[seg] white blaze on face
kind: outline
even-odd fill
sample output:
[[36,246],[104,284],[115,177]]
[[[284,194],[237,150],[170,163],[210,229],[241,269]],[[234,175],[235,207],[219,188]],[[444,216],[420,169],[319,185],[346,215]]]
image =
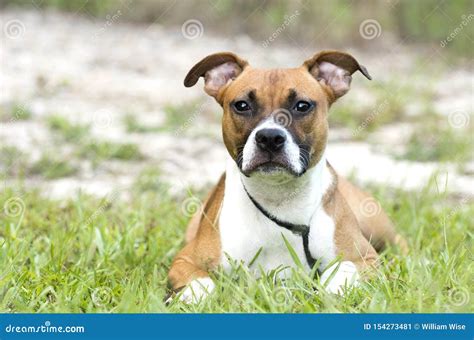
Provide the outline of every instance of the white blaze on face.
[[280,152],[283,157],[287,159],[289,165],[295,173],[300,173],[303,169],[300,159],[300,151],[299,147],[295,142],[292,136],[285,127],[275,122],[273,116],[268,118],[255,127],[246,142],[243,151],[242,170],[246,171],[250,169],[253,159],[257,156],[258,152],[261,152],[258,147],[256,141],[256,136],[257,132],[263,129],[268,129],[268,128],[281,130],[286,135],[286,141],[284,147]]

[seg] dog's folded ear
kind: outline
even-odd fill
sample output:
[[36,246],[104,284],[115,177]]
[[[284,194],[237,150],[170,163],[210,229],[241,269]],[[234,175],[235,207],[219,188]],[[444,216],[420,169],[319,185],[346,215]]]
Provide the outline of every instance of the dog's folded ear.
[[205,78],[205,92],[217,99],[218,94],[220,89],[238,76],[248,64],[247,62],[231,52],[222,52],[207,56],[195,65],[188,73],[184,81],[184,86],[189,87],[194,86],[201,76]]
[[310,73],[321,83],[328,86],[332,91],[335,100],[347,93],[350,88],[353,73],[359,71],[367,78],[370,80],[372,79],[365,67],[359,64],[357,60],[351,55],[347,53],[336,51],[322,51],[304,62],[303,66],[307,68]]

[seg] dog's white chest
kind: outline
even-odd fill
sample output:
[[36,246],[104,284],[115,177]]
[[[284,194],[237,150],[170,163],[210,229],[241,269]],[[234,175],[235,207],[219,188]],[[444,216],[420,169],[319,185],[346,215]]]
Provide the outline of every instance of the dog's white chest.
[[258,211],[247,198],[247,201],[239,199],[235,196],[226,198],[220,215],[219,224],[221,239],[222,259],[222,263],[225,269],[231,269],[231,261],[243,262],[258,273],[260,267],[265,271],[271,270],[280,267],[290,267],[296,265],[283,238],[285,238],[294,250],[303,264],[307,266],[305,259],[304,249],[301,236],[294,235],[293,233],[283,228],[276,225]]
[[[246,193],[238,173],[228,169],[224,199],[219,219],[220,238],[221,237],[222,264],[225,269],[230,269],[232,261],[242,262],[247,265],[258,274],[261,268],[266,271],[284,267],[295,267],[295,262],[286,244],[285,239],[297,255],[299,260],[307,270],[310,270],[303,244],[303,238],[280,226],[273,222],[256,208]],[[334,233],[334,224],[331,218],[326,214],[322,208],[317,209],[313,207],[311,214],[311,221],[309,239],[309,248],[314,258],[321,258],[323,266],[335,257],[335,248],[333,239]],[[310,214],[297,208],[288,210],[296,212],[289,215],[287,211],[279,211],[281,217],[291,219],[292,222],[301,223],[298,219],[299,215],[306,215]]]

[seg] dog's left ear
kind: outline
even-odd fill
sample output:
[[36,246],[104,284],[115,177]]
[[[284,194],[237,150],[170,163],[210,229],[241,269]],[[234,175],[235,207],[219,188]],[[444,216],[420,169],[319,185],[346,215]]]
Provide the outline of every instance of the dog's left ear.
[[184,81],[185,87],[190,87],[196,84],[200,77],[204,77],[205,81],[205,92],[214,97],[219,102],[219,91],[238,76],[248,64],[247,62],[231,52],[220,52],[207,56],[195,65],[188,73]]
[[328,86],[332,91],[335,100],[347,93],[350,88],[353,73],[359,71],[367,78],[370,80],[372,79],[367,70],[364,66],[360,65],[354,57],[347,53],[336,51],[323,51],[313,56],[311,59],[305,61],[303,65],[307,68],[310,73],[321,83]]

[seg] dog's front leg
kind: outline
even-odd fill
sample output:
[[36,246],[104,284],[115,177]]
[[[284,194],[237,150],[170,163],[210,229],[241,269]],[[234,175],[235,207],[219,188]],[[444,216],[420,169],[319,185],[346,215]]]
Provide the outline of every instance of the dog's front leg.
[[174,296],[186,303],[197,303],[213,291],[215,284],[209,276],[209,271],[214,269],[217,265],[219,258],[217,250],[210,247],[206,247],[199,239],[195,239],[185,246],[178,254],[172,263],[168,277],[169,284],[174,293],[167,301],[169,303]]
[[[188,228],[193,228],[189,233],[190,239],[186,245],[177,255],[173,261],[168,276],[169,287],[178,295],[173,294],[171,298],[167,299],[167,303],[175,296],[187,303],[197,303],[214,290],[215,285],[209,276],[209,272],[213,270],[220,264],[221,250],[219,230],[217,221],[220,213],[222,199],[224,192],[224,184],[225,176],[221,176],[218,184],[210,194],[198,216],[193,217]],[[199,224],[196,229],[197,222]]]
[[[331,263],[338,258],[342,261],[332,264],[329,268],[325,268],[321,276],[320,281],[325,287],[327,292],[338,294],[343,294],[346,289],[358,285],[360,281],[370,276],[370,273],[374,273],[378,260],[378,254],[370,243],[363,235],[359,226],[358,221],[340,192],[336,191],[332,200],[326,203],[324,213],[317,216],[319,219],[315,221],[315,225],[320,227],[315,229],[314,239],[319,240],[325,239],[328,243],[333,241],[333,247],[328,247],[333,253],[324,259],[326,263]],[[316,254],[318,248],[315,246]],[[326,254],[331,253],[326,250]]]
[[369,277],[373,274],[378,263],[378,257],[376,252],[369,242],[362,237],[359,237],[358,240],[354,240],[354,249],[346,249],[346,252],[342,252],[342,261],[336,263],[325,270],[321,276],[321,282],[325,285],[326,291],[331,293],[343,295],[345,290],[359,285],[360,281]]
[[[169,275],[169,280],[171,288],[174,292],[179,300],[189,304],[197,303],[207,296],[214,288],[214,282],[210,278],[207,272],[197,267],[194,263],[190,262],[184,258],[177,258],[173,263]],[[166,302],[170,302],[173,296],[170,296]]]

